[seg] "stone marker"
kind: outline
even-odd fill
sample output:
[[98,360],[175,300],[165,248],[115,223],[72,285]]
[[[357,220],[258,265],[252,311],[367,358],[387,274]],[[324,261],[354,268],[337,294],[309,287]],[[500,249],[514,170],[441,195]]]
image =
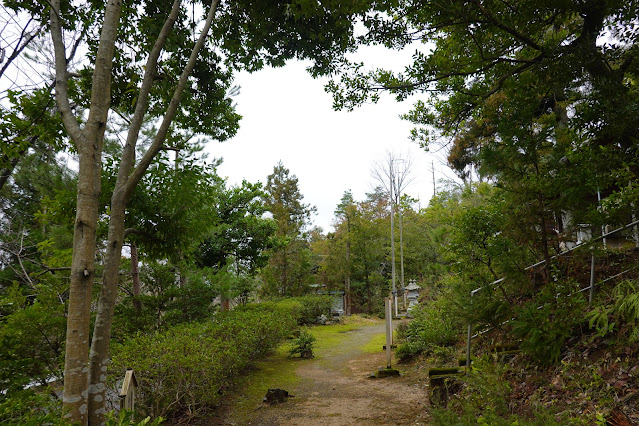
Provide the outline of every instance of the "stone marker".
[[289,397],[293,397],[293,395],[290,395],[288,391],[282,389],[276,388],[271,388],[267,390],[267,393],[263,400],[264,403],[271,405],[286,402]]

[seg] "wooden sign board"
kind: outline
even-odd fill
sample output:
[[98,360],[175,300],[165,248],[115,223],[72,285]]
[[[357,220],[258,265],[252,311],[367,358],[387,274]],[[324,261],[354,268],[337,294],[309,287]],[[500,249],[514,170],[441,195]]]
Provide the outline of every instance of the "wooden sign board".
[[135,402],[135,395],[137,391],[138,385],[133,369],[127,369],[124,379],[122,387],[120,393],[121,404],[120,409],[124,409],[126,410],[133,411]]

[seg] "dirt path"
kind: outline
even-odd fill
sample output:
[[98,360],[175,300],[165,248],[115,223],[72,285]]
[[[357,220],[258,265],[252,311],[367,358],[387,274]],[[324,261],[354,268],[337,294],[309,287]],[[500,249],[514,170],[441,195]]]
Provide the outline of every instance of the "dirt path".
[[409,376],[381,379],[370,379],[370,373],[385,365],[385,353],[381,351],[374,353],[367,353],[362,349],[372,339],[384,333],[384,323],[372,325],[362,326],[346,333],[339,344],[327,349],[318,351],[315,359],[296,362],[294,373],[299,380],[287,390],[295,396],[284,403],[272,406],[268,406],[255,401],[257,406],[248,417],[238,420],[234,414],[233,406],[226,407],[224,419],[218,424],[283,425],[404,425],[425,424],[427,397],[424,389]]

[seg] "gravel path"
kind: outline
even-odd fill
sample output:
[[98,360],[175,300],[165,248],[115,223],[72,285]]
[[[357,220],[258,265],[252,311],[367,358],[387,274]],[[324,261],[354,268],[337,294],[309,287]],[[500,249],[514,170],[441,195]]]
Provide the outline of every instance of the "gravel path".
[[[385,353],[381,350],[373,354],[361,350],[374,336],[385,333],[384,323],[372,325],[364,326],[349,332],[341,345],[316,354],[316,358],[300,363],[295,373],[301,380],[295,388],[287,390],[296,396],[284,403],[272,406],[262,405],[253,412],[252,418],[242,424],[259,425],[403,425],[426,424],[426,413],[427,397],[423,388],[417,385],[408,377],[400,377],[381,379],[370,379],[370,373],[385,365]],[[223,424],[241,424],[233,421],[231,407]]]

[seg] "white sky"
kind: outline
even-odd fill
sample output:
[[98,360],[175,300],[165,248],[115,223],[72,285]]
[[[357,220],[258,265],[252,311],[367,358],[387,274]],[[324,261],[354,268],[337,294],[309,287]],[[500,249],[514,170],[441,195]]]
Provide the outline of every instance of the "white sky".
[[[413,102],[398,103],[391,96],[383,96],[379,104],[368,104],[351,112],[332,110],[332,96],[324,91],[325,79],[314,80],[305,70],[305,63],[292,62],[282,68],[263,70],[253,74],[240,73],[235,83],[241,86],[240,94],[235,97],[238,112],[243,116],[238,133],[233,139],[223,143],[210,142],[205,149],[212,157],[221,157],[225,160],[218,170],[219,175],[228,178],[229,184],[240,184],[243,178],[250,182],[264,182],[279,160],[299,179],[299,186],[305,203],[318,207],[313,223],[330,233],[335,209],[345,191],[350,188],[356,201],[362,201],[375,185],[371,170],[375,162],[383,161],[388,150],[403,158],[411,156],[414,180],[405,192],[420,200],[421,206],[426,206],[433,193],[431,162],[435,165],[435,179],[454,178],[454,174],[442,163],[443,153],[437,155],[425,152],[408,139],[411,124],[399,118],[399,114],[408,112]],[[387,64],[400,57],[396,53],[382,53]]]

